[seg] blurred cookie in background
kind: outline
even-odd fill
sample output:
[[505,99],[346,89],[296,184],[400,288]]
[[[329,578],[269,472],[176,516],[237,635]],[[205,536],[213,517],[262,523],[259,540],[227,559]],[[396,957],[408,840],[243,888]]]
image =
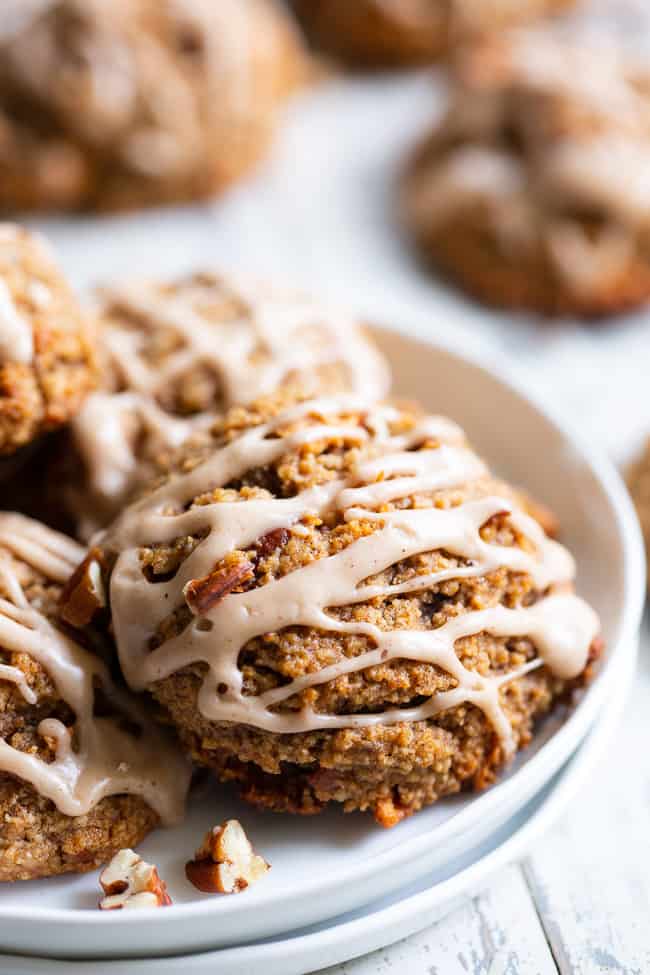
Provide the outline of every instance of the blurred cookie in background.
[[401,218],[426,262],[447,274],[469,293],[491,305],[532,310],[549,315],[603,316],[637,306],[650,297],[650,197],[647,190],[650,167],[650,65],[612,32],[581,37],[580,32],[532,29],[505,33],[467,49],[455,62],[449,109],[407,162],[401,185]]
[[0,33],[0,206],[6,209],[57,208],[119,209],[200,198],[219,191],[247,172],[266,151],[284,98],[299,83],[304,65],[298,34],[286,13],[271,0],[110,0],[51,0],[30,5],[30,17],[19,0],[8,0]]
[[312,43],[352,67],[369,69],[406,67],[427,64],[444,57],[460,42],[475,34],[523,23],[573,7],[577,0],[352,0],[291,0],[291,4]]

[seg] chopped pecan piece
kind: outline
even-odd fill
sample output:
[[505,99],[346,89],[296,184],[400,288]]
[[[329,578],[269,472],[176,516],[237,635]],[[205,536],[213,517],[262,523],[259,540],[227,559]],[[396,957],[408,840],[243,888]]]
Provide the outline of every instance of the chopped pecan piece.
[[245,558],[230,565],[223,566],[202,578],[193,580],[186,584],[183,591],[186,602],[194,615],[205,616],[217,603],[231,592],[254,577],[254,565]]
[[243,890],[266,874],[270,868],[269,864],[254,851],[240,823],[236,820],[229,820],[220,826],[215,827],[207,833],[200,848],[196,851],[195,859],[186,863],[186,877],[199,890],[210,893],[236,893]]
[[60,599],[59,608],[60,615],[63,621],[76,628],[81,628],[88,625],[98,611],[107,607],[106,593],[103,578],[103,556],[98,548],[92,548],[74,572],[63,588]]
[[101,910],[132,909],[167,906],[173,903],[167,892],[166,884],[160,878],[156,866],[145,862],[131,849],[121,849],[112,859],[100,875],[99,880],[105,894],[98,906]]
[[288,529],[284,528],[277,528],[264,535],[256,541],[255,546],[257,557],[260,559],[266,557],[278,548],[284,546],[290,537],[290,533]]

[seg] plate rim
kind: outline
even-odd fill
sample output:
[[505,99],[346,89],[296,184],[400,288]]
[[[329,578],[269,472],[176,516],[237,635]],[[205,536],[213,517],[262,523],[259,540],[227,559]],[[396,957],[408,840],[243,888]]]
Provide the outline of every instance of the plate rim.
[[[143,958],[85,959],[56,959],[40,956],[0,954],[0,964],[24,965],[15,975],[57,975],[68,970],[74,975],[87,975],[100,963],[107,975],[149,975],[153,967],[168,966],[160,975],[171,975],[182,962],[189,973],[201,974],[225,962],[256,965],[262,960],[256,952],[273,953],[284,964],[283,975],[301,975],[305,968],[285,967],[289,961],[304,965],[304,951],[335,950],[335,957],[328,955],[327,966],[341,964],[388,946],[427,927],[431,922],[424,914],[437,906],[452,905],[462,896],[471,896],[481,890],[495,872],[523,856],[528,848],[556,822],[576,794],[589,779],[620,725],[624,706],[629,697],[638,649],[638,641],[629,657],[624,675],[617,677],[618,684],[613,707],[600,718],[576,751],[556,774],[557,778],[548,793],[526,819],[499,844],[445,880],[373,911],[372,906],[359,917],[331,924],[319,931],[194,953]],[[380,935],[360,948],[360,941],[368,924]],[[340,951],[345,935],[356,940],[353,954]],[[387,922],[400,929],[396,936],[386,939]],[[415,913],[419,919],[414,923],[408,919]],[[38,964],[38,970],[25,966]],[[271,975],[279,969],[271,968]]]
[[[440,826],[435,836],[451,836],[466,828],[466,821],[480,811],[494,810],[521,787],[521,781],[545,781],[542,769],[552,756],[556,770],[575,752],[596,719],[599,704],[607,692],[612,670],[619,666],[640,625],[645,598],[645,556],[637,516],[621,477],[611,460],[539,394],[528,390],[509,368],[464,351],[442,341],[434,341],[404,330],[373,324],[371,331],[424,347],[430,352],[441,354],[483,373],[492,381],[503,386],[534,409],[563,438],[567,440],[594,474],[616,517],[623,555],[624,594],[618,637],[584,697],[544,745],[508,779],[498,783]],[[318,896],[328,896],[352,875],[358,884],[373,875],[417,859],[429,848],[429,836],[425,833],[399,842],[378,854],[348,866],[344,878],[339,875],[325,882],[317,880],[289,893],[287,901]],[[71,931],[99,923],[95,912],[85,909],[0,904],[0,923],[5,924],[14,920],[64,924]],[[173,905],[174,924],[182,923],[182,919],[214,916],[222,921],[243,908],[238,903],[210,900]],[[138,912],[110,912],[101,918],[103,928],[119,930],[123,926],[137,926],[144,922],[153,930],[171,921],[167,912],[146,909]],[[275,901],[286,894],[284,886],[269,896]],[[261,900],[249,906],[263,911],[266,902]]]

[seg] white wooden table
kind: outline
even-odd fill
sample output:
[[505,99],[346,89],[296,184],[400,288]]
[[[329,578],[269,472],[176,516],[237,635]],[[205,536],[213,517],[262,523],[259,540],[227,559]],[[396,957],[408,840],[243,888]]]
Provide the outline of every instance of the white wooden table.
[[[414,263],[395,225],[393,186],[401,156],[441,101],[428,79],[417,78],[337,82],[297,103],[269,162],[252,180],[209,208],[193,207],[121,218],[35,221],[52,237],[73,280],[81,286],[118,276],[166,273],[212,264],[262,273],[325,295],[373,320],[439,339],[504,363],[547,396],[621,461],[650,429],[650,402],[647,377],[650,358],[650,314],[644,311],[595,332],[573,322],[556,329],[482,310],[423,274]],[[639,673],[619,739],[593,781],[575,801],[571,810],[525,859],[494,878],[485,892],[432,928],[384,951],[330,970],[327,975],[481,975],[624,973],[630,975],[650,974],[650,632],[642,649]]]
[[599,973],[642,975],[650,971],[650,829],[650,632],[646,624],[638,674],[619,737],[602,763],[597,775],[577,796],[569,812],[547,833],[521,864],[514,864],[493,878],[485,891],[435,925],[391,947],[326,971],[328,975],[538,975],[595,975]]

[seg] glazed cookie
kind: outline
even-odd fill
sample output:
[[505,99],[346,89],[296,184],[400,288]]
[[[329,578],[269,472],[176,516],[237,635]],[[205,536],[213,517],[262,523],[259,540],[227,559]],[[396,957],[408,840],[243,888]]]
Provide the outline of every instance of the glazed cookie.
[[645,60],[633,58],[612,42],[584,44],[542,30],[512,33],[482,45],[459,60],[449,110],[440,125],[418,148],[403,175],[402,216],[424,257],[485,303],[555,315],[599,316],[637,306],[650,296],[650,209],[645,188],[650,156],[650,73]]
[[444,795],[490,783],[498,770],[531,739],[537,719],[587,677],[599,643],[597,614],[573,592],[574,560],[519,506],[517,493],[493,478],[452,421],[341,394],[287,406],[281,395],[249,408],[235,408],[201,445],[180,453],[164,481],[130,506],[102,538],[89,566],[105,580],[123,675],[134,690],[149,691],[162,706],[194,761],[212,768],[221,779],[240,782],[245,799],[273,810],[312,813],[335,801],[348,810],[369,810],[386,827]]
[[450,50],[473,35],[533,20],[537,17],[558,12],[574,5],[575,0],[500,0],[488,3],[482,0],[365,0],[290,0],[311,41],[356,68],[404,67],[429,63],[447,55]]
[[216,416],[235,403],[247,403],[285,384],[311,393],[347,389],[384,395],[389,385],[388,370],[378,351],[353,320],[292,292],[253,282],[197,273],[175,281],[143,283],[106,290],[98,310],[98,336],[104,351],[104,390],[91,395],[71,426],[70,444],[58,450],[66,459],[66,468],[52,479],[66,486],[66,505],[82,538],[113,519],[137,486],[152,478],[161,459],[195,433],[210,426]]
[[180,817],[189,780],[189,767],[160,730],[149,726],[138,703],[114,685],[102,660],[73,640],[57,618],[58,602],[63,591],[70,602],[69,612],[79,613],[89,595],[99,598],[98,578],[73,578],[70,589],[64,586],[84,553],[75,542],[21,515],[0,513],[0,822],[0,882],[90,870],[111,858],[119,849],[137,844],[158,822],[171,823]]
[[[280,104],[298,80],[301,69],[301,50],[288,16],[271,0],[102,0],[47,0],[37,13],[0,39],[0,206],[8,208],[126,208],[204,197],[220,190],[249,170],[264,152],[273,133]],[[21,0],[7,0],[11,9]]]
[[47,247],[40,238],[12,224],[0,224],[0,456],[12,454],[67,422],[78,410],[85,397],[96,381],[96,370],[92,348],[80,309],[67,284],[55,265]]

